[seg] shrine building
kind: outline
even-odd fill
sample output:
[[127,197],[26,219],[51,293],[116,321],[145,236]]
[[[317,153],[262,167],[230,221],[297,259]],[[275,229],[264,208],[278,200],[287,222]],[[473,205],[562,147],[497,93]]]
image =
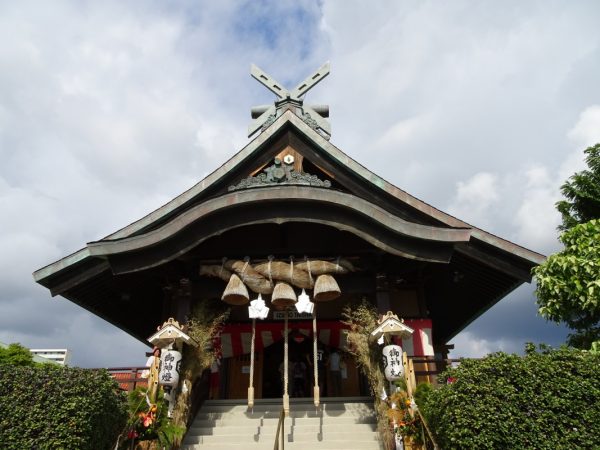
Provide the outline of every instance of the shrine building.
[[[343,307],[365,301],[371,303],[382,315],[391,311],[415,332],[401,342],[409,356],[444,359],[450,342],[459,332],[521,284],[531,281],[531,268],[544,261],[543,256],[476,227],[439,210],[379,177],[331,143],[327,106],[303,104],[304,94],[330,72],[327,64],[293,90],[289,91],[255,66],[251,74],[277,96],[275,104],[254,108],[249,133],[255,137],[210,175],[158,209],[102,239],[85,244],[80,250],[34,272],[35,281],[105,320],[143,342],[170,316],[184,324],[197,303],[221,304],[234,274],[247,287],[251,301],[260,293],[271,310],[265,319],[256,321],[254,386],[256,399],[281,396],[279,370],[282,357],[284,317],[288,317],[290,356],[301,357],[312,354],[313,314],[270,305],[273,290],[279,281],[291,287],[297,297],[304,290],[312,300],[318,275],[327,273],[339,287],[339,298],[317,303],[315,310],[318,342],[328,352],[345,349],[346,337],[341,319]],[[251,327],[247,305],[234,305],[218,339],[220,355],[220,382],[214,397],[224,399],[246,398]],[[368,388],[352,358],[345,358],[346,370],[341,396],[368,395]]]

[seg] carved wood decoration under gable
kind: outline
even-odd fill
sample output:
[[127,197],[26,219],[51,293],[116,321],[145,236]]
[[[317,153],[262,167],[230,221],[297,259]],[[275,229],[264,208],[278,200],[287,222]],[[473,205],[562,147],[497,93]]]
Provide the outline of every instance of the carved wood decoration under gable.
[[316,175],[309,174],[302,171],[302,166],[303,156],[289,147],[277,155],[272,164],[262,169],[261,173],[243,179],[237,184],[229,187],[228,191],[233,191],[252,188],[279,185],[304,185],[327,188],[331,187],[331,180],[322,180]]

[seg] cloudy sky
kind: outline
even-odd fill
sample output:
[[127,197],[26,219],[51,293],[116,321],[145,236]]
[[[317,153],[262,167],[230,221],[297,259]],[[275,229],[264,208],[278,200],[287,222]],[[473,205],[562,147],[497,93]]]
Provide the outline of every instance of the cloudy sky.
[[[271,102],[273,96],[248,75],[253,62],[290,88],[327,60],[331,61],[331,75],[308,95],[308,101],[330,104],[333,143],[359,162],[402,189],[481,228],[545,254],[558,250],[556,227],[560,220],[553,205],[560,198],[558,186],[572,173],[583,168],[583,148],[600,141],[600,4],[596,1],[320,1],[70,1],[0,2],[0,342],[19,342],[30,347],[67,347],[73,351],[72,363],[88,367],[142,364],[145,346],[62,298],[51,298],[48,291],[33,282],[31,272],[134,221],[195,184],[248,142],[245,134],[251,106]],[[537,317],[532,286],[521,287],[455,338],[456,355],[479,356],[493,350],[521,351],[525,341],[561,343],[566,331]]]

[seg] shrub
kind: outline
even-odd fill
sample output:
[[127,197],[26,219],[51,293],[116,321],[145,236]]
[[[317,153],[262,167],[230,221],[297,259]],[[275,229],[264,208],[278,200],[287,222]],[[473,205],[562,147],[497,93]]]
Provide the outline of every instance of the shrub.
[[543,348],[537,353],[533,345],[529,345],[525,357],[500,353],[493,354],[481,360],[464,360],[459,367],[447,370],[439,378],[441,385],[420,401],[419,405],[431,426],[441,447],[445,449],[526,448],[548,449],[569,448],[597,448],[600,431],[600,356],[589,352],[566,348],[555,350]]
[[92,370],[45,365],[31,367],[5,366],[0,366],[0,441],[3,449],[12,450],[31,449],[100,450],[109,449],[114,445],[117,436],[126,423],[126,401],[125,394],[119,391],[116,383],[105,370]]
[[0,365],[25,366],[35,366],[36,364],[33,359],[32,353],[26,348],[17,343],[12,343],[5,348],[0,346]]

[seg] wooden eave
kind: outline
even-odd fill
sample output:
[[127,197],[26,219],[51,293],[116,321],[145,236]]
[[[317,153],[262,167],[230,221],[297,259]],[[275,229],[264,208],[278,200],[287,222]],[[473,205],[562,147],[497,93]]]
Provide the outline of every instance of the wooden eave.
[[[262,224],[283,224],[289,222],[310,222],[349,232],[381,251],[393,255],[433,263],[442,278],[432,297],[454,299],[431,308],[436,330],[436,341],[445,342],[514,288],[531,279],[530,269],[544,260],[544,256],[474,227],[427,204],[382,179],[352,159],[312,129],[291,111],[286,111],[268,128],[220,167],[193,187],[141,219],[35,272],[35,281],[49,288],[53,296],[61,295],[142,340],[146,332],[136,321],[117,316],[105,302],[120,303],[120,281],[123,276],[141,276],[133,282],[145,286],[159,266],[179,257],[210,239],[244,226]],[[228,192],[228,188],[260,170],[285,148],[291,148],[320,170],[319,176],[333,180],[335,186],[330,189],[304,186],[280,185]],[[455,270],[466,273],[469,278],[468,285],[462,286],[444,278]],[[163,319],[155,310],[156,316],[138,317],[138,321],[152,323]],[[134,309],[122,314],[136,314]]]
[[313,164],[320,166],[325,170],[335,173],[337,179],[350,185],[352,190],[360,190],[356,194],[363,198],[367,198],[374,193],[381,202],[375,202],[384,209],[389,211],[401,208],[413,210],[416,216],[430,218],[432,224],[438,225],[438,230],[443,227],[469,229],[472,241],[479,241],[504,252],[511,257],[520,259],[527,265],[534,266],[544,261],[544,256],[486,232],[441,211],[403,191],[370,171],[344,153],[311,128],[290,110],[283,113],[273,124],[215,171],[191,188],[148,215],[99,241],[91,244],[80,250],[35,272],[34,279],[45,286],[44,280],[91,257],[98,255],[98,248],[103,245],[111,246],[113,241],[131,238],[154,228],[158,228],[193,205],[211,197],[224,193],[229,185],[244,177],[254,169],[266,163],[289,143],[289,138],[285,141],[285,132],[291,130],[296,131],[295,135],[308,142],[313,151],[310,155],[304,155],[312,160]]

